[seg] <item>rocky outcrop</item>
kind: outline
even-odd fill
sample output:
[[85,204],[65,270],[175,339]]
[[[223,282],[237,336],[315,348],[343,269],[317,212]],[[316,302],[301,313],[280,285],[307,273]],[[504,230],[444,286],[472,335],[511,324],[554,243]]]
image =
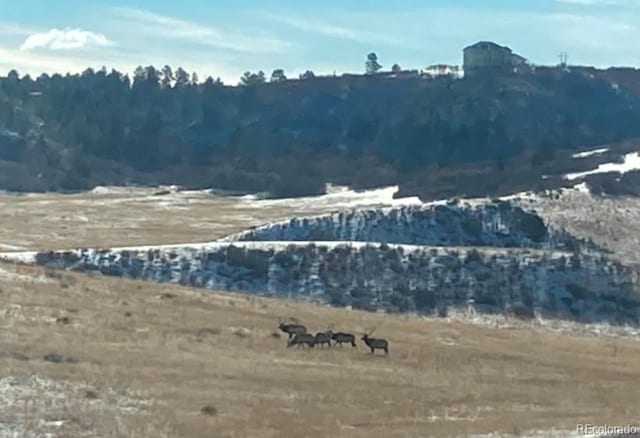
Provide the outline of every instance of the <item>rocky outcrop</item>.
[[418,245],[441,246],[481,246],[486,247],[559,249],[572,251],[581,248],[596,248],[591,242],[577,239],[560,229],[548,227],[540,216],[508,201],[497,200],[484,202],[464,202],[434,203],[430,205],[380,209],[343,211],[330,215],[305,218],[294,218],[281,222],[266,225],[226,237],[221,241],[346,241],[379,242]]
[[602,321],[626,324],[640,324],[640,295],[638,291],[638,272],[615,261],[590,242],[577,239],[558,228],[550,227],[536,213],[504,201],[469,201],[373,210],[358,210],[323,216],[293,219],[252,229],[215,242],[195,245],[109,249],[81,249],[70,251],[37,253],[34,257],[36,263],[50,267],[99,272],[103,274],[223,290],[234,290],[263,295],[302,299],[363,309],[429,314],[447,306],[467,306],[470,302],[477,311],[490,313],[512,311],[525,316],[543,315],[591,322]]
[[36,259],[39,264],[163,282],[170,282],[207,288],[246,291],[262,295],[309,299],[330,304],[372,310],[382,309],[404,312],[433,313],[437,307],[466,305],[471,299],[478,311],[495,312],[518,308],[523,313],[574,318],[583,321],[610,321],[635,324],[640,322],[640,298],[634,287],[638,277],[636,273],[601,256],[535,250],[472,248],[444,248],[361,243],[325,242],[313,244],[302,242],[240,242],[229,244],[219,242],[196,248],[105,250],[85,250],[40,253]]

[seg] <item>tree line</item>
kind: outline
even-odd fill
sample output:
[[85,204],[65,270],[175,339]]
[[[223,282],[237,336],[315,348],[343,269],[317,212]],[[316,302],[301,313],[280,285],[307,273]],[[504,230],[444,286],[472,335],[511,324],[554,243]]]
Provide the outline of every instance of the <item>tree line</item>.
[[[132,171],[124,177],[153,182],[173,182],[243,191],[268,191],[282,195],[322,193],[325,181],[364,187],[387,184],[429,185],[430,190],[454,190],[461,171],[469,175],[468,186],[482,191],[493,178],[475,178],[473,169],[451,170],[481,162],[480,169],[491,168],[507,173],[514,168],[511,159],[526,154],[526,171],[519,174],[537,178],[545,165],[554,159],[555,151],[609,142],[640,135],[640,102],[633,96],[612,88],[607,82],[577,74],[555,74],[455,80],[451,78],[389,80],[377,74],[382,68],[374,52],[365,59],[365,75],[357,77],[331,77],[315,80],[311,70],[302,74],[306,80],[289,82],[284,87],[263,87],[256,83],[266,81],[264,73],[245,73],[244,87],[229,87],[211,76],[202,81],[196,74],[179,67],[137,67],[131,76],[115,70],[87,69],[82,74],[21,76],[14,70],[0,80],[0,122],[29,141],[29,147],[4,157],[0,146],[0,158],[27,163],[46,177],[48,168],[75,177],[65,185],[75,189],[101,181],[126,167]],[[284,82],[286,74],[278,68],[270,77],[271,82]]]

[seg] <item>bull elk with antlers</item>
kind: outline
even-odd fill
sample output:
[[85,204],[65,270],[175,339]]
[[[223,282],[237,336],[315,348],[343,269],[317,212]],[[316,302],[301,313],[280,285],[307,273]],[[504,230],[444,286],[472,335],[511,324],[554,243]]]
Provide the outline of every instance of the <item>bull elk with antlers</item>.
[[361,338],[370,349],[373,355],[376,349],[384,350],[385,354],[387,355],[389,354],[388,349],[389,343],[386,339],[380,338],[371,338],[370,336],[375,329],[370,329],[369,331],[365,331],[365,333]]

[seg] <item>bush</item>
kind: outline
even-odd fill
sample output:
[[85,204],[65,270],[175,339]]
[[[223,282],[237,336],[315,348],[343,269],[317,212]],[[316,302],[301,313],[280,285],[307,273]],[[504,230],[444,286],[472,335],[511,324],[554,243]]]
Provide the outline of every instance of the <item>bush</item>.
[[201,408],[201,413],[208,416],[215,416],[217,413],[217,409],[214,407],[210,405],[207,405]]

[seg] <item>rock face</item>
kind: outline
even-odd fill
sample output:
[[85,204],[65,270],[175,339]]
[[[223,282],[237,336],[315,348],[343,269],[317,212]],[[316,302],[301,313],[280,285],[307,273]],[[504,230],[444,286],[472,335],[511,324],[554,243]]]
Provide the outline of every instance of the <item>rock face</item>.
[[232,244],[214,243],[200,249],[188,248],[165,250],[83,250],[41,253],[37,257],[38,263],[54,267],[69,267],[84,271],[98,271],[105,274],[218,289],[248,291],[262,295],[310,299],[331,304],[371,310],[409,311],[430,314],[439,306],[464,305],[472,299],[478,311],[496,312],[517,308],[526,314],[533,315],[534,311],[551,316],[562,316],[587,321],[609,320],[634,324],[640,322],[640,297],[633,288],[638,278],[634,272],[603,257],[537,250],[446,248],[358,243],[324,242],[314,244],[277,242],[240,242]]
[[547,227],[540,217],[504,201],[473,204],[468,203],[347,212],[312,218],[294,219],[257,228],[207,244],[167,248],[84,249],[62,252],[46,252],[35,255],[38,264],[162,282],[171,282],[213,289],[246,291],[262,295],[309,299],[335,305],[366,309],[430,314],[443,306],[465,306],[470,302],[481,312],[511,311],[530,316],[537,314],[581,320],[640,324],[640,298],[637,272],[612,260],[591,243],[576,239],[562,231]]
[[386,209],[345,211],[330,215],[308,218],[295,218],[282,222],[267,225],[226,237],[220,241],[345,241],[376,242],[437,246],[468,246],[575,250],[579,248],[596,248],[591,242],[579,240],[559,229],[548,228],[541,217],[509,202],[498,200],[494,202],[476,203],[454,202]]

